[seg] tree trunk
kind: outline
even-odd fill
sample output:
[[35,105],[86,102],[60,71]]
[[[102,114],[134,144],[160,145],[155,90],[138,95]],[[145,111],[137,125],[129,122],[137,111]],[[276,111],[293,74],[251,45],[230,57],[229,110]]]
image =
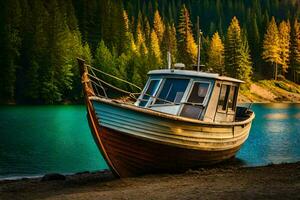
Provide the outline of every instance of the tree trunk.
[[278,71],[277,73],[278,69],[278,66],[276,62],[275,64],[275,70],[274,79],[277,80],[277,75]]

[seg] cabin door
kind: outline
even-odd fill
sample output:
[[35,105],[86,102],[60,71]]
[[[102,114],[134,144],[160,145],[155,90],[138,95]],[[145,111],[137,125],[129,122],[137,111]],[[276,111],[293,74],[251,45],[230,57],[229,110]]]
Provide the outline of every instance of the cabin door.
[[237,97],[238,87],[234,85],[228,84],[222,84],[221,87],[217,108],[215,116],[215,121],[218,122],[233,122],[235,119],[235,112]]

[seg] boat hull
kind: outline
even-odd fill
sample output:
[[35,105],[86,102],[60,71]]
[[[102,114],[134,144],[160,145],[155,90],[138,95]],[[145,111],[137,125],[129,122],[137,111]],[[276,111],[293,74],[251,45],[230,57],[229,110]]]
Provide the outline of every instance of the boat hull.
[[[88,111],[88,120],[95,140],[98,146],[111,169],[117,176],[124,177],[134,176],[148,173],[167,172],[176,172],[196,168],[200,166],[217,163],[233,157],[247,138],[251,126],[251,122],[238,127],[232,126],[224,126],[218,125],[214,127],[210,125],[193,124],[159,117],[116,106],[105,101],[100,101],[87,99]],[[182,130],[177,132],[173,130]]]
[[115,169],[120,177],[126,177],[135,176],[143,174],[165,172],[180,172],[189,169],[193,169],[201,166],[213,164],[227,159],[233,157],[240,147],[240,145],[232,149],[217,151],[208,151],[188,149],[161,144],[137,138],[108,128],[102,127],[100,131],[105,150],[114,166]]

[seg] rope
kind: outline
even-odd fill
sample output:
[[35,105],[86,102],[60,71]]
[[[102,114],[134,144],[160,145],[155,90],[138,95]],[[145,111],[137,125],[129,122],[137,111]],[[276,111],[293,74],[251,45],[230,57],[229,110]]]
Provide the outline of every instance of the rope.
[[90,74],[88,74],[89,76],[95,79],[108,86],[116,90],[124,93],[129,95],[132,94],[132,93],[119,88],[108,83]]
[[[99,87],[103,89],[103,90],[105,89],[101,86],[103,85],[100,85],[96,82],[92,80],[90,80],[90,82]],[[104,94],[105,96],[102,95],[98,92],[97,87],[95,87],[97,91],[97,94],[102,97],[106,97],[107,99],[107,96],[105,92]]]
[[[105,96],[106,98],[107,96],[106,92],[102,85],[100,81],[98,79],[98,84],[95,84],[99,86],[97,87],[100,87],[102,89],[103,93]],[[89,70],[92,72],[95,77],[96,77],[96,75],[93,70],[94,69]],[[101,94],[99,93],[97,88],[96,88],[98,95],[102,96],[103,95],[99,95]]]
[[[132,98],[136,100],[137,100],[137,97],[134,95],[139,95],[142,93],[132,93],[125,90],[119,88],[109,83],[108,83],[97,77],[94,71],[94,70],[105,75],[118,80],[122,82],[126,83],[132,86],[133,86],[141,91],[143,89],[138,86],[125,80],[119,78],[115,76],[102,71],[89,65],[86,66],[89,67],[92,74],[88,73],[88,76],[98,81],[99,83],[96,82],[92,80],[91,81],[93,84],[101,88],[102,89],[105,96],[106,98],[107,96],[107,95],[101,83],[110,87],[120,92],[127,94]],[[167,102],[165,103],[174,104],[175,106],[175,102],[173,102],[163,99],[161,99],[145,93],[144,96],[148,96],[160,101]],[[141,101],[147,101],[149,100],[139,99]],[[97,89],[96,90],[99,96],[101,96],[103,95],[100,95]]]
[[132,83],[122,79],[115,76],[102,71],[89,65],[87,65],[90,69],[91,67],[91,69],[103,74],[115,79],[116,79],[120,81],[128,84],[131,85],[140,90],[141,90],[143,89],[138,86]]
[[[140,93],[133,93],[126,91],[106,82],[93,75],[89,74],[88,75],[88,76],[94,79],[95,79],[101,83],[102,83],[116,90],[124,93],[129,95],[132,98],[136,100],[138,99],[134,96],[136,95],[140,95]],[[177,105],[175,103],[170,101],[153,96],[149,94],[146,94],[145,92],[144,96],[148,96],[158,100],[161,101],[171,104]],[[102,88],[104,91],[104,87],[103,89],[102,84],[99,84],[92,80],[90,81],[97,86]],[[139,99],[141,101],[147,101],[149,100]],[[104,97],[107,97],[106,92],[105,94],[106,96]]]

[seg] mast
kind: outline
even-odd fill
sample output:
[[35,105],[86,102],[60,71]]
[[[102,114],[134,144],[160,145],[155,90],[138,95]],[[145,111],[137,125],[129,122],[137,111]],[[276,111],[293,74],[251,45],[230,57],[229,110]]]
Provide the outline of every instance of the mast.
[[171,62],[172,64],[171,58],[171,54],[169,50],[167,53],[167,59],[168,69],[171,69]]
[[199,16],[197,16],[197,22],[196,27],[197,33],[198,43],[198,47],[197,62],[197,71],[200,71],[201,69],[201,53],[200,55],[201,51],[201,40],[202,32],[199,25]]

